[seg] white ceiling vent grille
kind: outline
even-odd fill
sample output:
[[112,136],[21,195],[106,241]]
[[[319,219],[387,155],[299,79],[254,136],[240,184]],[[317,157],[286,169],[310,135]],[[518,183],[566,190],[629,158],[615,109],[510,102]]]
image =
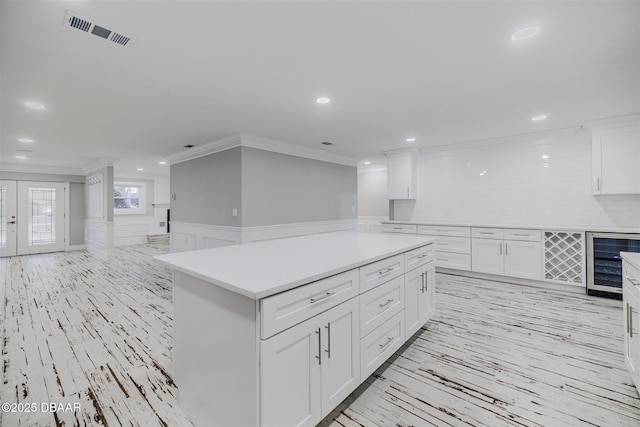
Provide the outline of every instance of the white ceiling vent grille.
[[74,28],[99,37],[111,42],[124,46],[130,45],[132,41],[131,37],[124,35],[106,27],[97,24],[78,15],[70,11],[66,11],[65,18],[63,24],[64,27]]

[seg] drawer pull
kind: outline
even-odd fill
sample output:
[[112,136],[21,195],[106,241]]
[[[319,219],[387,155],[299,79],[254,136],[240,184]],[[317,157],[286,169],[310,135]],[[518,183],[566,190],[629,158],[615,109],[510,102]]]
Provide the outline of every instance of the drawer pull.
[[449,260],[447,259],[438,258],[437,260],[440,261],[445,262],[449,262]]
[[385,303],[379,304],[379,307],[382,308],[388,305],[394,301],[393,299],[388,299]]
[[516,236],[525,237],[529,237],[533,236],[532,234],[520,233],[515,233],[512,235]]
[[389,337],[385,343],[379,345],[380,349],[382,349],[388,346],[394,339],[393,337]]
[[310,299],[310,303],[315,303],[319,301],[323,300],[332,296],[336,293],[334,292],[326,292],[325,294],[319,297]]
[[394,230],[403,230],[403,227],[393,227]]
[[633,306],[629,305],[628,304],[629,314],[629,324],[628,322],[629,328],[629,335],[631,339],[633,336],[634,331],[633,328]]
[[421,259],[427,256],[427,254],[422,254],[416,257],[419,259]]
[[629,307],[630,309],[630,306],[628,302],[626,305],[626,317],[627,334],[629,334],[630,328],[630,320],[631,322]]
[[385,270],[379,271],[379,274],[382,275],[389,273],[389,272],[394,270],[396,268],[392,267],[389,267]]
[[448,243],[438,242],[437,241],[437,245],[440,246],[446,246],[450,245]]
[[479,234],[486,235],[493,235],[497,233],[489,232],[479,232]]

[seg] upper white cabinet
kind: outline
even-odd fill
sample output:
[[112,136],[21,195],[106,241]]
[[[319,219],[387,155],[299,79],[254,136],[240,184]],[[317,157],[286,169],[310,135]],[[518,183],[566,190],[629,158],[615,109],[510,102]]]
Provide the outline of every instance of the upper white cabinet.
[[620,127],[592,128],[592,191],[593,195],[616,194],[640,194],[640,147],[640,125],[631,125]]
[[417,178],[416,155],[411,153],[409,154],[399,154],[388,157],[388,167],[387,171],[388,177],[388,197],[390,200],[411,199],[416,199],[417,193]]

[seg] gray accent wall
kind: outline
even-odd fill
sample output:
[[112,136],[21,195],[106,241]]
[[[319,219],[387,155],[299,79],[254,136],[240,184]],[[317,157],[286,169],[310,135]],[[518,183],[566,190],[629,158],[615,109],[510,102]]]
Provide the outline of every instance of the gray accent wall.
[[84,217],[85,205],[84,184],[76,183],[70,183],[69,188],[69,229],[69,237],[71,246],[84,244]]
[[357,215],[357,171],[355,167],[283,154],[242,146],[242,226],[257,226],[348,219],[355,219]]
[[[199,224],[231,226],[241,226],[241,151],[239,146],[225,151],[171,165],[170,172],[170,193],[176,195],[175,200],[171,200],[171,221]],[[233,218],[232,213],[233,208],[238,209],[238,216]]]

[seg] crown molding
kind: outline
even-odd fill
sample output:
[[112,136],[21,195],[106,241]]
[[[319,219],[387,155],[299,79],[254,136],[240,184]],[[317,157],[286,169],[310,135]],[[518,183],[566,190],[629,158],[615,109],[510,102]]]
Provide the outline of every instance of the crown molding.
[[86,175],[90,174],[99,170],[106,167],[113,167],[114,163],[117,159],[113,158],[102,158],[93,163],[90,164],[82,168],[83,173]]
[[31,164],[1,163],[0,164],[0,171],[4,172],[27,173],[52,174],[59,175],[71,175],[84,176],[85,174],[82,168],[63,167],[43,165]]
[[588,129],[604,128],[617,127],[638,125],[640,122],[640,114],[631,114],[629,115],[619,116],[601,119],[585,121],[582,126]]
[[387,158],[404,156],[417,154],[420,150],[419,148],[403,148],[391,150],[383,152],[383,155]]
[[244,133],[238,133],[216,141],[211,142],[200,146],[167,156],[166,159],[172,164],[179,163],[238,147],[245,147],[258,149],[283,154],[351,166],[355,167],[357,164],[357,160],[348,157],[311,148],[297,145]]

